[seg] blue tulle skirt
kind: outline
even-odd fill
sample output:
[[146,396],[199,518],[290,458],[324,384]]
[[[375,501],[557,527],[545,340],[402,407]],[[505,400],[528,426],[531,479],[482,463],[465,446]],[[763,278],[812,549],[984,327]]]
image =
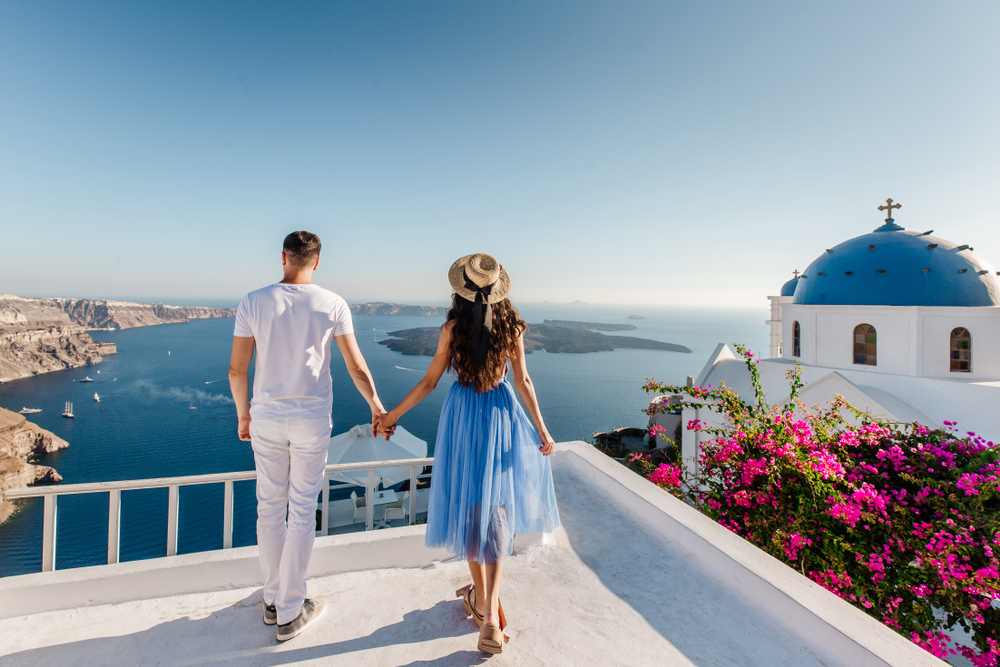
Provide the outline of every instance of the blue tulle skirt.
[[539,451],[540,440],[532,422],[518,402],[510,384],[504,379],[497,388],[481,393],[454,382],[443,404],[436,441],[425,544],[432,547],[444,547],[455,554],[456,558],[494,564],[511,554],[514,535],[550,532],[560,524],[549,462]]

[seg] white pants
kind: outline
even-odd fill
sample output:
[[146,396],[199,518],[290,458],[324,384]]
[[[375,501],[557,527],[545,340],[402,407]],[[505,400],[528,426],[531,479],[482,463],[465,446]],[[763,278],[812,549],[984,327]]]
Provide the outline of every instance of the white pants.
[[332,425],[329,418],[308,420],[251,420],[250,432],[257,474],[256,492],[258,504],[257,537],[263,580],[263,600],[276,606],[278,624],[287,624],[297,618],[306,595],[305,577],[315,537],[317,498],[321,491]]

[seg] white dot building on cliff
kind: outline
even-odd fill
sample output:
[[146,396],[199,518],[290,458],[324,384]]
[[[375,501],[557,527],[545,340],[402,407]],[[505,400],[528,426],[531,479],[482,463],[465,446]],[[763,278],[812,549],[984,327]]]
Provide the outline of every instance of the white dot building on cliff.
[[[824,250],[804,271],[784,284],[777,296],[770,296],[770,358],[760,361],[761,383],[769,404],[782,404],[790,398],[790,388],[786,373],[798,361],[804,385],[799,395],[806,405],[824,405],[836,395],[874,416],[905,423],[918,422],[929,427],[942,427],[945,421],[957,422],[960,431],[971,431],[1000,442],[1000,436],[1000,310],[1000,287],[996,270],[969,245],[960,245],[933,235],[933,230],[918,232],[905,229],[892,218],[892,211],[900,206],[887,199],[888,218],[879,228]],[[731,347],[720,343],[695,381],[697,386],[726,384],[748,401],[754,400],[749,371]],[[683,430],[682,454],[689,461],[696,457],[701,434]],[[685,409],[682,422],[695,418],[717,425],[719,416],[704,410]]]

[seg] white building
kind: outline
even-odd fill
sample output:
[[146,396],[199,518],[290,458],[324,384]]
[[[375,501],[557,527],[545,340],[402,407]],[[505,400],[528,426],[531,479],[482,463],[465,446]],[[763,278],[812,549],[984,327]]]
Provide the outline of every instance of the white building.
[[[1000,332],[1000,286],[995,269],[967,245],[959,245],[932,235],[933,230],[920,233],[903,229],[890,216],[880,228],[825,250],[803,273],[784,284],[778,296],[771,296],[770,358],[759,363],[763,387],[769,404],[786,402],[790,390],[786,373],[794,362],[800,363],[805,385],[799,396],[809,405],[824,405],[837,394],[876,416],[940,428],[944,421],[956,421],[961,431],[971,431],[1000,442]],[[694,383],[699,386],[727,384],[747,400],[753,399],[748,370],[727,345],[719,345]],[[685,430],[682,450],[686,460],[696,457],[700,434]],[[687,410],[682,417],[685,423],[694,418],[717,424],[719,419],[706,411]]]

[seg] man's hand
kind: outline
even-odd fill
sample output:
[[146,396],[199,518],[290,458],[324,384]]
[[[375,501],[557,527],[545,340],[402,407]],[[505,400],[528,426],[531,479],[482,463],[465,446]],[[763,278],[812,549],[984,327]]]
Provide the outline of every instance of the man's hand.
[[251,418],[248,414],[246,417],[238,417],[238,435],[240,440],[245,441],[251,441],[249,429],[251,420]]

